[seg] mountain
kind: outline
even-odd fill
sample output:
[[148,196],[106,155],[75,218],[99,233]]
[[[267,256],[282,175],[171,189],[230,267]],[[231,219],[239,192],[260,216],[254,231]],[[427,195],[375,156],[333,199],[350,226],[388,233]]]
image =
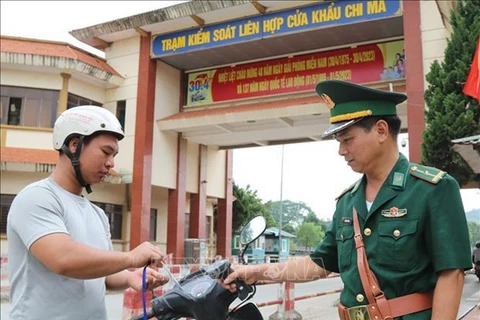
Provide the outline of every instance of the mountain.
[[469,221],[474,222],[480,224],[480,208],[479,208],[466,212],[466,217],[468,222]]

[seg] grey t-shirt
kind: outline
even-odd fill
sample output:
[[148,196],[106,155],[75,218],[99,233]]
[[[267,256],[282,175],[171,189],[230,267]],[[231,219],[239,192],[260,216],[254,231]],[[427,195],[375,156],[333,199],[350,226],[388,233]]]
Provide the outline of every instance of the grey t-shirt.
[[31,254],[29,250],[32,244],[40,238],[53,233],[64,233],[70,235],[74,241],[99,249],[106,250],[112,250],[108,220],[103,210],[94,205],[87,199],[70,193],[60,187],[48,177],[24,188],[15,198],[8,213],[7,226],[10,292],[10,320],[28,319],[33,320],[58,320],[63,319],[67,320],[106,319],[105,297],[105,278],[83,280],[66,277],[53,273]]

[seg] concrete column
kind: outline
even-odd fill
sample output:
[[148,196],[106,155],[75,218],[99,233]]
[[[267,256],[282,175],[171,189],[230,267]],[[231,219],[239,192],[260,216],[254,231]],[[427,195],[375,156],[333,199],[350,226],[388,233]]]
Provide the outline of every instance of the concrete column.
[[150,224],[151,193],[152,191],[151,183],[152,169],[152,155],[154,116],[155,87],[156,75],[156,60],[150,59],[151,45],[151,33],[146,36],[140,37],[140,47],[137,98],[137,104],[135,126],[135,136],[134,159],[132,189],[131,225],[130,234],[130,249],[134,248],[143,242],[149,240]]
[[178,134],[177,153],[177,164],[176,189],[169,189],[168,208],[167,243],[167,254],[173,254],[173,263],[175,264],[183,262],[184,252],[184,231],[185,221],[186,199],[186,185],[187,163],[187,141]]
[[227,258],[231,256],[232,225],[232,213],[233,191],[233,150],[227,150],[226,161],[225,184],[225,195],[224,199],[219,199],[217,209],[217,254]]
[[198,167],[199,171],[198,178],[198,194],[191,194],[190,207],[190,220],[189,237],[194,238],[205,239],[206,235],[206,231],[205,227],[206,223],[206,211],[207,189],[207,154],[208,150],[207,146],[203,145],[199,145],[199,150]]
[[423,62],[422,39],[420,5],[420,1],[403,1],[404,13],[403,11],[405,54],[408,60],[406,64],[406,92],[408,96],[407,103],[408,134],[409,136],[409,157],[411,162],[420,162],[421,158],[421,147],[423,131],[425,127],[424,112],[425,105],[424,98],[424,85]]
[[59,99],[57,109],[57,116],[58,116],[67,109],[68,96],[69,80],[71,78],[71,74],[65,73],[61,73],[62,81],[62,88],[60,91],[59,95]]

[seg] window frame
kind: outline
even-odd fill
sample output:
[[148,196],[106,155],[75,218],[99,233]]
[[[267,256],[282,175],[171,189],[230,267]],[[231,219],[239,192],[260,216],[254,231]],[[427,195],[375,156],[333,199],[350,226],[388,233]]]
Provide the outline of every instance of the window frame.
[[4,193],[0,194],[0,217],[1,221],[0,226],[0,233],[2,236],[6,235],[7,231],[7,221],[10,208],[13,201],[16,196],[16,194],[2,194]]
[[[38,88],[23,87],[4,85],[0,85],[1,95],[1,124],[6,125],[26,127],[53,128],[56,117],[60,92],[57,90]],[[14,116],[11,109],[12,103],[19,109],[18,114]]]
[[109,223],[110,232],[111,240],[123,240],[123,220],[124,214],[123,205],[119,204],[106,203],[94,201],[90,201],[94,204],[103,210],[108,219]]

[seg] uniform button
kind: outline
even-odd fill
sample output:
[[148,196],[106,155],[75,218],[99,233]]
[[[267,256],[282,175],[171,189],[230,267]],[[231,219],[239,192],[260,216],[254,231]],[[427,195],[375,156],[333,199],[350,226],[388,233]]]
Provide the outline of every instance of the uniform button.
[[364,233],[366,236],[370,236],[372,232],[370,228],[366,228],[364,231]]
[[396,229],[397,230],[394,230],[393,234],[395,237],[399,237],[401,233],[400,230]]
[[364,301],[364,296],[362,294],[358,294],[356,297],[357,302],[361,302],[360,303]]

